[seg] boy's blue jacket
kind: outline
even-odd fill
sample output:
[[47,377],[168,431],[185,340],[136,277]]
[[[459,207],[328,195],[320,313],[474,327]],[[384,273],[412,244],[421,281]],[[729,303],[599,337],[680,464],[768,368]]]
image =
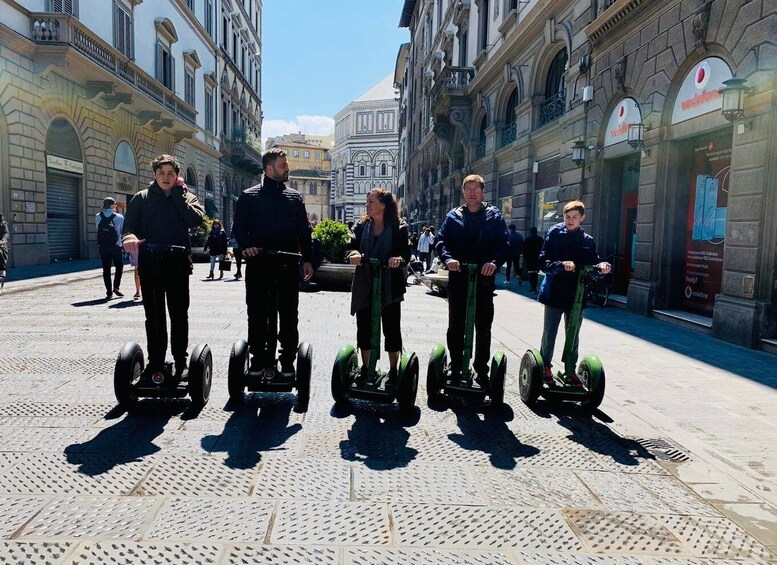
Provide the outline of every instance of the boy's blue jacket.
[[592,237],[581,228],[570,232],[562,221],[548,229],[539,258],[539,268],[546,274],[540,288],[538,300],[546,305],[567,310],[571,308],[574,300],[579,275],[579,271],[569,272],[563,270],[561,263],[565,261],[572,261],[579,267],[586,265],[594,265],[600,262],[595,243]]
[[479,265],[492,261],[498,267],[502,265],[506,258],[508,248],[507,241],[507,228],[503,215],[496,207],[484,204],[484,213],[478,214],[471,214],[464,205],[450,210],[438,232],[435,248],[438,256],[443,263],[450,259],[454,259],[462,263],[475,263]]

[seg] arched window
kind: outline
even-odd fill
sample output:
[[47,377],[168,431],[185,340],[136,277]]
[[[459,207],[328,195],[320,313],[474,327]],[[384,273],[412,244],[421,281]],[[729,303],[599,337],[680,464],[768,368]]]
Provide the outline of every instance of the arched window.
[[517,94],[518,91],[516,87],[512,92],[507,104],[505,115],[505,121],[502,133],[502,147],[509,145],[515,141],[517,134],[516,116]]
[[205,178],[205,192],[206,194],[211,193],[213,193],[213,182],[212,178],[210,174],[207,174]]
[[193,167],[187,167],[186,172],[185,181],[187,185],[195,191],[197,187],[197,181],[196,174]]
[[316,196],[317,194],[317,184],[315,183],[310,183],[309,188],[309,195],[312,196]]
[[137,167],[134,152],[128,141],[123,141],[118,144],[116,149],[114,161],[114,169],[123,172],[133,175],[137,175]]
[[476,150],[476,158],[482,158],[485,156],[486,146],[486,131],[488,124],[487,116],[483,116],[479,130],[478,144]]
[[545,86],[545,100],[540,108],[539,123],[539,127],[556,120],[564,114],[566,105],[565,78],[564,74],[567,66],[568,58],[566,49],[564,47],[554,58],[549,68]]
[[384,162],[385,163],[381,163],[380,170],[381,177],[382,176],[387,176],[388,174],[388,167],[386,163]]

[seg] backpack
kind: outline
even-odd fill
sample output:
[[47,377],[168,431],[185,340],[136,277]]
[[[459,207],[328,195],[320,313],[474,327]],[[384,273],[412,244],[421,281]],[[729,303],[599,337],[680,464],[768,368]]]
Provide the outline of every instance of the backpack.
[[114,222],[115,214],[106,217],[101,211],[100,214],[100,220],[97,231],[97,240],[99,251],[111,251],[117,246],[118,238]]

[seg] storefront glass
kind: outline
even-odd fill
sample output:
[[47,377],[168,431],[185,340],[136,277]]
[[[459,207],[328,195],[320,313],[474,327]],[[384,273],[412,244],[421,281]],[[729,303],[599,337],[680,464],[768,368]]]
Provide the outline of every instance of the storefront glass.
[[554,225],[562,220],[558,197],[559,187],[554,187],[537,191],[535,195],[535,225],[538,230],[538,234],[544,237],[547,230]]

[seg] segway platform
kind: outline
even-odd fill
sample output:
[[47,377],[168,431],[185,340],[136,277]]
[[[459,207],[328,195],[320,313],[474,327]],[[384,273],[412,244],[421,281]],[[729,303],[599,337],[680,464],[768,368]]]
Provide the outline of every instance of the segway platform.
[[312,347],[306,341],[298,345],[295,371],[291,378],[286,378],[282,376],[276,367],[265,367],[258,371],[250,370],[248,343],[241,339],[234,343],[231,351],[228,374],[228,388],[230,398],[234,399],[241,398],[246,390],[250,392],[290,392],[296,389],[299,403],[304,404],[309,401],[312,364]]
[[134,342],[130,342],[124,345],[117,358],[114,373],[114,390],[116,398],[120,405],[129,407],[142,397],[161,398],[182,398],[190,395],[192,403],[201,407],[208,403],[212,382],[212,354],[208,344],[198,344],[190,354],[188,368],[177,378],[173,371],[173,364],[168,362],[154,371],[146,371],[143,351],[140,345]]

